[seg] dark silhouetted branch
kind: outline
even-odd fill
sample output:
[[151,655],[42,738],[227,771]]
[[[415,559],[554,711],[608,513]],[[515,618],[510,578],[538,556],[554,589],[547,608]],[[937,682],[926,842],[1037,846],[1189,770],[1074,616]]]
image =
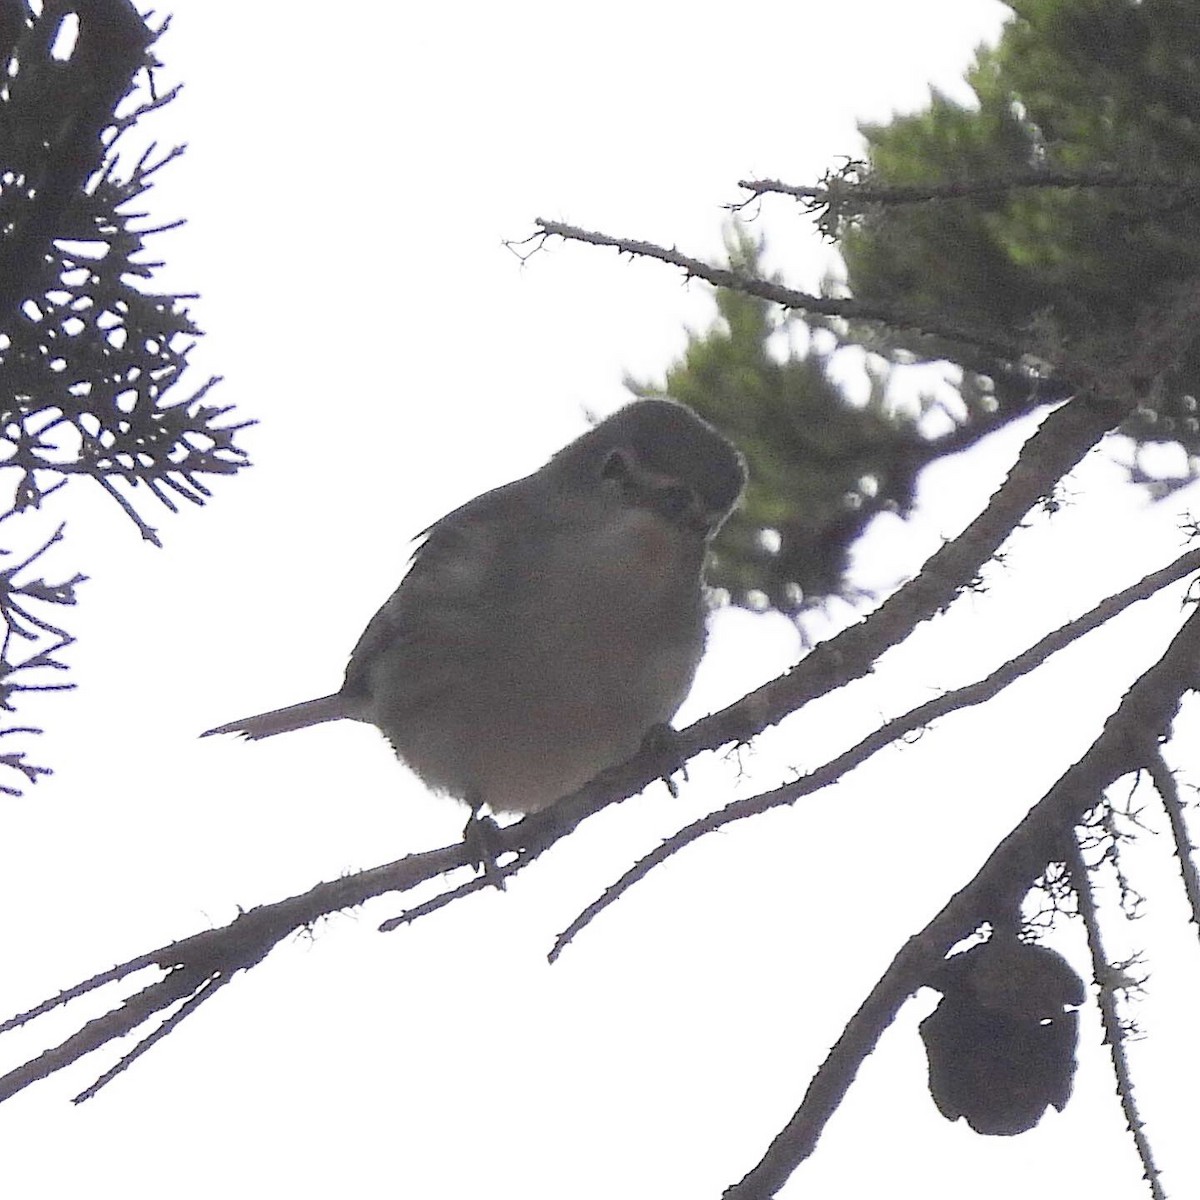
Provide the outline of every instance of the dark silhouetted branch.
[[1088,870],[1076,837],[1073,833],[1066,841],[1066,864],[1086,931],[1105,1042],[1109,1047],[1118,1095],[1127,1128],[1131,1135],[1153,1200],[1167,1200],[1136,1103],[1126,1048],[1126,1035],[1117,1010],[1115,992],[1120,985],[1114,979],[1120,975],[1109,961],[1104,949],[1100,924]]
[[1173,839],[1176,858],[1179,864],[1186,897],[1189,905],[1191,921],[1200,934],[1200,880],[1194,860],[1195,847],[1190,838],[1175,777],[1159,750],[1155,747],[1155,751],[1147,761],[1146,766],[1167,813]]
[[535,221],[538,232],[524,243],[508,243],[515,252],[528,245],[524,256],[535,252],[548,237],[556,237],[617,250],[635,257],[650,258],[678,268],[688,277],[701,279],[715,286],[745,293],[778,304],[784,309],[855,321],[874,322],[925,336],[936,336],[966,345],[1007,363],[1021,363],[1029,349],[1027,343],[1001,337],[994,332],[958,324],[943,317],[900,311],[893,307],[805,293],[771,280],[748,276],[726,267],[721,267],[650,242],[613,236],[538,217]]

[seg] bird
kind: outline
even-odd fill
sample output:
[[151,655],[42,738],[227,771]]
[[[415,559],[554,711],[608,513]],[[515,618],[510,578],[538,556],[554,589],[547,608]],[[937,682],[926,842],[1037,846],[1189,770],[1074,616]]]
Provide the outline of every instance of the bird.
[[472,499],[418,534],[408,573],[368,624],[350,656],[342,686],[328,695],[221,724],[200,735],[237,734],[253,741],[333,720],[349,719],[376,725],[401,760],[431,789],[497,815],[538,812],[638,751],[647,734],[668,724],[688,694],[705,646],[707,605],[704,572],[710,543],[739,500],[747,480],[744,458],[726,437],[685,405],[663,397],[630,402],[555,453],[538,471]]

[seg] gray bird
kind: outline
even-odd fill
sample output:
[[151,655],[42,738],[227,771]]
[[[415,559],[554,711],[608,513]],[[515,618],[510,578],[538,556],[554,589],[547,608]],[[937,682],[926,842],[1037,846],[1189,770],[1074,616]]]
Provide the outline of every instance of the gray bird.
[[474,498],[424,531],[406,577],[368,625],[351,655],[342,687],[331,695],[222,724],[203,735],[236,733],[255,740],[343,717],[377,725],[404,762],[430,787],[480,808],[520,814],[540,810],[636,752],[648,731],[672,718],[690,688],[705,642],[704,562],[709,543],[737,501],[747,478],[741,455],[720,433],[681,404],[657,399],[631,403],[559,451],[538,472]]

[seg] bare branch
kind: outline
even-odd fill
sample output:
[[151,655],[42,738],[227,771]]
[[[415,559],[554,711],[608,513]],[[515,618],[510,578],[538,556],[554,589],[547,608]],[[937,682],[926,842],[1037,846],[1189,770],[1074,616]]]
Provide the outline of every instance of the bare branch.
[[1104,948],[1091,880],[1076,836],[1073,832],[1065,841],[1067,863],[1080,914],[1084,922],[1097,992],[1097,997],[1106,1043],[1109,1047],[1119,1097],[1127,1128],[1132,1136],[1153,1200],[1167,1200],[1136,1103],[1126,1050],[1126,1037],[1117,1009],[1115,995],[1118,985],[1115,981],[1119,974],[1108,960]]
[[[119,131],[123,131],[131,127],[142,117],[165,106],[176,98],[182,90],[182,84],[176,84],[164,93],[153,96],[150,100],[141,103],[128,113],[113,122],[113,127]],[[174,153],[182,153],[184,147],[177,147]],[[156,38],[160,35],[160,31],[155,34]]]
[[[837,202],[846,211],[857,210],[876,204],[889,206],[958,199],[992,200],[1019,190],[1036,189],[1074,190],[1093,188],[1118,190],[1169,191],[1196,197],[1200,192],[1196,182],[1131,174],[1112,168],[1099,167],[1091,170],[1069,171],[1033,168],[994,178],[950,180],[909,185],[880,185],[867,180],[860,182],[830,174],[818,185],[794,185],[773,179],[738,179],[737,186],[751,193],[748,198],[729,207],[739,210],[765,194],[778,194],[809,202],[805,206],[809,211]],[[865,168],[866,164],[851,162],[850,167]]]
[[382,922],[378,927],[380,932],[392,932],[440,909],[460,898],[496,885],[525,864],[519,855],[517,860],[502,867],[499,864],[474,878]]
[[[258,964],[279,941],[325,916],[391,890],[406,890],[439,874],[466,865],[467,850],[461,845],[418,854],[339,880],[323,883],[300,895],[243,912],[226,927],[203,932],[139,956],[77,985],[0,1025],[0,1032],[20,1026],[94,989],[153,965],[168,973],[108,1013],[89,1022],[63,1042],[0,1078],[0,1101],[115,1039],[127,1035],[156,1013],[180,1001],[200,997],[195,1004],[186,1004],[161,1033],[152,1034],[140,1053],[195,1009],[212,984]],[[88,1096],[118,1072],[113,1069],[82,1095]]]
[[[211,975],[194,988],[180,1007],[140,1041],[111,1068],[99,1077],[96,1081],[73,1098],[73,1102],[77,1104],[92,1098],[98,1091],[129,1067],[133,1062],[180,1024],[185,1017],[192,1014],[204,1001],[211,998],[231,979],[231,975]],[[177,990],[183,991],[181,985]]]
[[1190,838],[1175,777],[1156,746],[1154,751],[1147,759],[1146,766],[1167,813],[1172,833],[1175,849],[1191,914],[1191,920],[1200,934],[1200,880],[1193,856],[1196,848]]
[[1028,343],[1000,336],[994,331],[958,324],[942,317],[900,311],[887,305],[870,304],[846,298],[823,297],[801,292],[771,280],[753,277],[688,256],[674,249],[639,240],[616,237],[537,217],[534,222],[539,232],[531,241],[530,254],[540,247],[541,241],[551,236],[616,249],[623,254],[654,259],[683,270],[687,278],[699,278],[715,286],[738,291],[778,304],[783,308],[850,320],[881,323],[892,329],[948,339],[977,349],[1005,362],[1020,363],[1028,351]]

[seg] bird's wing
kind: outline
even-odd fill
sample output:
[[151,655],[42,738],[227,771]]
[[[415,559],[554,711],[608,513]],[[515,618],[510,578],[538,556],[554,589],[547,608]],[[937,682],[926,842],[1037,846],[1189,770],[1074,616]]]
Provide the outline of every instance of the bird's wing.
[[409,570],[400,585],[371,619],[351,654],[342,692],[351,702],[370,693],[370,669],[392,645],[418,639],[430,616],[460,608],[477,609],[479,592],[495,592],[491,574],[496,563],[504,560],[506,539],[513,528],[528,530],[530,504],[520,480],[480,495],[439,520],[418,535]]

